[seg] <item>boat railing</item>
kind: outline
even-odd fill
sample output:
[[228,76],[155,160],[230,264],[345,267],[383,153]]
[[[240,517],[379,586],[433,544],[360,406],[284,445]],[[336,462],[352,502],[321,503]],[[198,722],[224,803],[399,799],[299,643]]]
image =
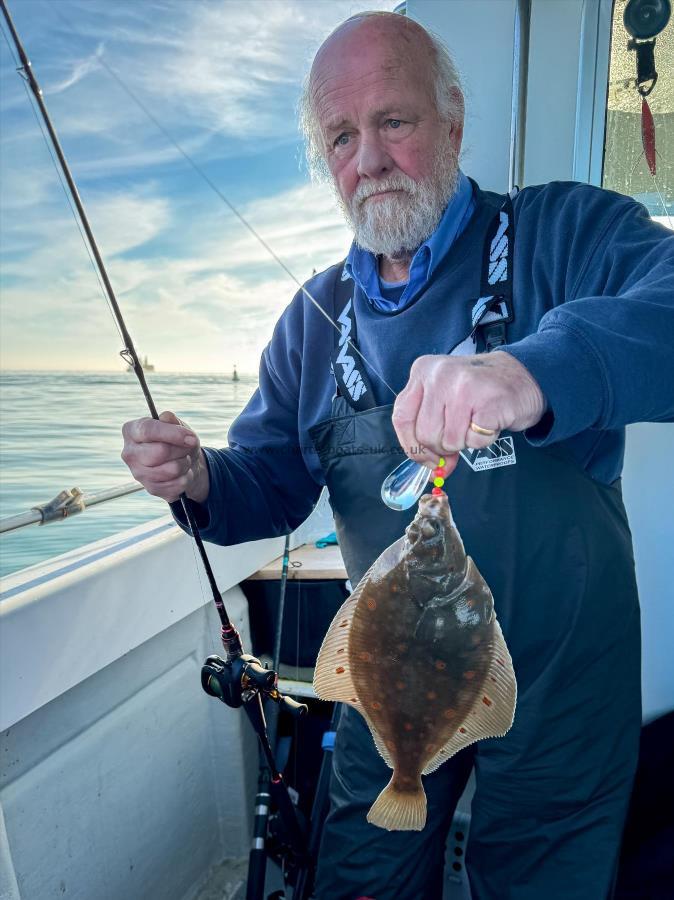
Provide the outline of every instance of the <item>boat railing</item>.
[[0,534],[26,527],[30,525],[44,525],[66,519],[82,512],[87,508],[143,490],[143,486],[135,481],[129,481],[92,494],[85,494],[77,487],[63,490],[50,501],[43,503],[37,504],[27,511],[0,519]]

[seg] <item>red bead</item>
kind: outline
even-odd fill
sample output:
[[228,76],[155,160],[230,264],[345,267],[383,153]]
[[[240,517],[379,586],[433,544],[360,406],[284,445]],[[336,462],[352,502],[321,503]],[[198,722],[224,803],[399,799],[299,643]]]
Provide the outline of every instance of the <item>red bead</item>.
[[431,491],[432,495],[441,495],[444,493],[442,489],[438,487],[434,487]]
[[444,470],[442,467],[438,467],[433,470],[433,476],[436,477],[444,477],[445,473],[444,474]]

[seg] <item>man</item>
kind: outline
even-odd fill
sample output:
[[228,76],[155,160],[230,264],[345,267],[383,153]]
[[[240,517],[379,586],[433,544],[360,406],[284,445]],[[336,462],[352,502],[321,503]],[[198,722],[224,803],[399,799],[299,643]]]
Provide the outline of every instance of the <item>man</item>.
[[[379,499],[380,482],[400,458],[388,450],[398,442],[409,456],[432,466],[444,455],[450,504],[467,548],[490,586],[515,665],[519,692],[515,722],[507,737],[468,748],[425,779],[430,811],[424,832],[386,832],[366,823],[366,811],[390,777],[359,714],[346,708],[337,734],[329,816],[320,853],[317,895],[322,900],[351,900],[362,895],[382,900],[440,900],[445,837],[458,798],[474,765],[477,779],[467,860],[474,900],[598,900],[609,897],[636,758],[640,723],[640,634],[631,542],[618,484],[627,422],[674,419],[674,236],[650,221],[644,209],[629,199],[583,185],[558,183],[524,190],[512,199],[483,192],[458,169],[464,105],[453,65],[445,50],[416,23],[394,14],[363,14],[346,21],[322,45],[312,67],[302,114],[312,160],[328,172],[356,239],[346,261],[310,279],[306,288],[343,330],[340,336],[299,292],[278,323],[261,361],[259,389],[230,431],[230,448],[203,451],[196,436],[170,413],[125,424],[123,457],[148,490],[172,503],[183,490],[196,502],[204,538],[225,544],[280,534],[299,526],[327,483],[347,569],[354,585],[381,551],[400,536],[413,514],[392,512]],[[367,363],[343,339],[348,333]]]

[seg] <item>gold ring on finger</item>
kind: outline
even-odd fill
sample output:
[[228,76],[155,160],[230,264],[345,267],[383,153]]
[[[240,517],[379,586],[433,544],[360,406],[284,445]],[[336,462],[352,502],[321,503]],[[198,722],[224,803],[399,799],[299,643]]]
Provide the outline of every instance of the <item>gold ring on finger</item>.
[[471,421],[469,426],[472,431],[480,435],[487,436],[494,436],[497,431],[484,428]]

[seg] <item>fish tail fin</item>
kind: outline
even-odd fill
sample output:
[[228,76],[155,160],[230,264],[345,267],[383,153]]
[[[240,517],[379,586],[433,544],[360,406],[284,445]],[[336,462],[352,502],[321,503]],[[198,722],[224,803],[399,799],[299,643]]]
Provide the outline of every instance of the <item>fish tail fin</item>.
[[406,830],[422,831],[426,823],[427,805],[426,796],[420,779],[415,789],[401,789],[394,774],[389,783],[379,795],[367,814],[367,822],[389,831]]

